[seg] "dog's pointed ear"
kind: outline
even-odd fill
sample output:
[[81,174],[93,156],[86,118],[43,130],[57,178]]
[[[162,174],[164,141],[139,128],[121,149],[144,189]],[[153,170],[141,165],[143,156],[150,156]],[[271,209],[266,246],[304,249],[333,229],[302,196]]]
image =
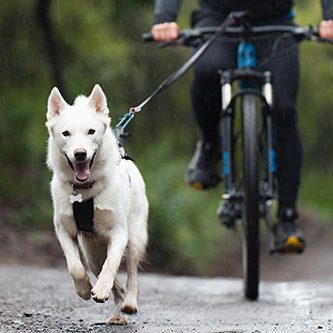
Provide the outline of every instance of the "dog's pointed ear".
[[48,99],[48,106],[47,119],[49,120],[55,116],[59,115],[60,113],[67,105],[66,101],[65,101],[57,87],[54,87],[51,92]]
[[103,114],[108,115],[109,111],[107,105],[107,100],[105,95],[100,85],[96,84],[93,89],[89,97],[89,104],[98,112],[105,113]]

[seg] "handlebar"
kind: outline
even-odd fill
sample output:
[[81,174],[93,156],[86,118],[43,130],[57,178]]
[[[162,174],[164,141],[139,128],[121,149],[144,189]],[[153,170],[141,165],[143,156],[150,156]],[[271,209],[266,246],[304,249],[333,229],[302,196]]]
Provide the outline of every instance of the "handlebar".
[[[233,27],[227,27],[221,35],[226,38],[242,40],[243,38],[252,39],[258,36],[268,35],[272,33],[290,34],[294,36],[296,40],[301,41],[305,39],[308,40],[333,44],[333,40],[321,38],[317,27],[309,26],[304,27],[291,25],[269,25],[267,26],[254,26],[245,28],[244,26]],[[199,44],[215,33],[216,33],[219,27],[199,27],[201,28],[186,29],[181,31],[178,38],[175,40],[163,43],[159,43],[161,47],[182,45],[189,46],[195,46]],[[153,37],[151,33],[144,33],[142,37],[145,42],[150,42],[154,41]]]

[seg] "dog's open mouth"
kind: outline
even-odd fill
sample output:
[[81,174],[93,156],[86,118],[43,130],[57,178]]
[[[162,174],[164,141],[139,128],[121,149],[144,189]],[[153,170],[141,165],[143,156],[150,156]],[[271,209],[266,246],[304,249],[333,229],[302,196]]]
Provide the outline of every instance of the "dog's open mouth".
[[74,172],[76,180],[81,182],[85,182],[89,180],[90,176],[90,166],[89,168],[90,163],[89,161],[87,162],[78,162],[73,165],[74,167]]
[[75,161],[73,164],[71,161],[66,154],[66,157],[68,162],[73,171],[74,171],[75,179],[79,182],[84,183],[82,182],[87,182],[90,178],[90,172],[93,165],[96,153],[97,152],[95,152],[91,159],[86,161]]

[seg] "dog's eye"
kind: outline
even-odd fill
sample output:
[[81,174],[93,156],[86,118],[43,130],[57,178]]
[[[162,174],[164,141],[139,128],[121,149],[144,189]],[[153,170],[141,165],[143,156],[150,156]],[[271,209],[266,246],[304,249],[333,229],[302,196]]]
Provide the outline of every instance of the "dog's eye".
[[89,135],[93,135],[96,131],[93,129],[89,129],[88,132]]
[[67,131],[62,132],[62,135],[66,137],[70,136],[70,135],[69,131],[65,130]]

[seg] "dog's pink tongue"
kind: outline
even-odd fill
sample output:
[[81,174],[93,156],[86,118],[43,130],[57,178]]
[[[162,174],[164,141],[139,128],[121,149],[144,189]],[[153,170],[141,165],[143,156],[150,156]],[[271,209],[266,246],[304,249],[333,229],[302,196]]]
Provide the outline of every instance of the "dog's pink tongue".
[[90,175],[89,161],[84,163],[76,163],[74,166],[74,170],[76,179],[79,181],[83,182],[88,180]]

